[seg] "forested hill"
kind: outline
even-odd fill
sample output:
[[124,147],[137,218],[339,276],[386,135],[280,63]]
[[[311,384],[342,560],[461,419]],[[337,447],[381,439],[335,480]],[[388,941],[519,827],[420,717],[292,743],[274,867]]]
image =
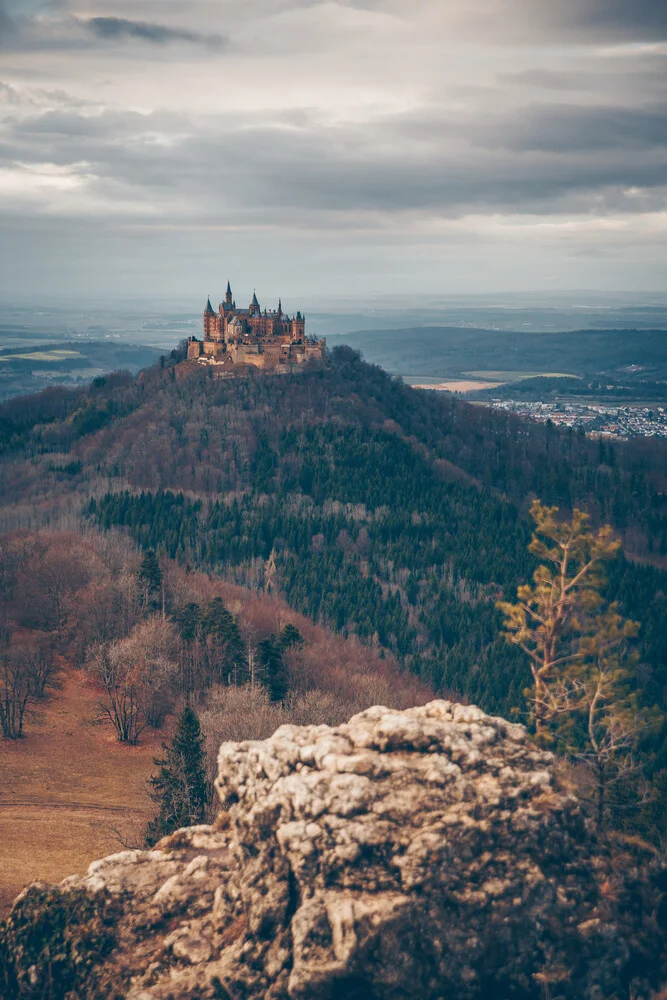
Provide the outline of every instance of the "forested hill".
[[[217,380],[208,368],[188,375],[184,366],[151,369],[136,379],[125,376],[97,380],[88,391],[48,393],[0,406],[3,499],[80,509],[102,527],[125,526],[141,544],[255,587],[279,589],[295,608],[396,653],[406,667],[436,685],[506,715],[521,707],[526,675],[522,658],[502,639],[495,601],[502,594],[510,595],[533,571],[526,506],[531,495],[562,506],[580,505],[617,526],[629,549],[659,561],[667,546],[665,514],[665,446],[657,442],[609,445],[437,395],[412,390],[346,348],[337,348],[327,370],[296,375]],[[642,621],[640,678],[648,700],[662,699],[667,688],[667,639],[661,626],[667,610],[667,574],[656,567],[620,560],[610,568],[609,596],[621,598],[626,613]]]
[[[362,350],[374,361],[391,371],[418,376],[449,376],[482,368],[491,371],[554,372],[588,376],[615,372],[626,376],[634,371],[641,379],[664,380],[667,375],[667,332],[663,329],[587,329],[554,333],[436,326],[416,326],[407,329],[362,330],[342,335],[340,339],[353,348]],[[332,338],[332,344],[340,338]]]

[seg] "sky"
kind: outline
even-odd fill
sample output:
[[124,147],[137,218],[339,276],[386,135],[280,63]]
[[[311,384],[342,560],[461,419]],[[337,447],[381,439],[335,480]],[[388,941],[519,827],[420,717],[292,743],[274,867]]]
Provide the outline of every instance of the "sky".
[[667,4],[663,0],[173,0],[0,0],[0,300],[36,302],[59,299],[121,301],[131,296],[157,302],[220,300],[227,280],[261,297],[347,298],[544,292],[659,293],[667,288]]

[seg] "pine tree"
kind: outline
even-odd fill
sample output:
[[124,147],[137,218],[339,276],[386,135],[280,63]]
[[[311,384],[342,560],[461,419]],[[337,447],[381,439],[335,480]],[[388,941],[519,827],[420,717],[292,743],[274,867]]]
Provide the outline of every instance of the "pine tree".
[[149,780],[152,787],[150,795],[159,808],[158,814],[148,825],[145,842],[152,847],[160,838],[180,828],[201,823],[205,821],[208,796],[205,767],[205,753],[199,720],[193,709],[187,704],[178,720],[176,730],[170,746],[163,744],[164,757],[154,760],[159,772]]
[[[605,825],[609,788],[637,767],[633,752],[636,748],[640,734],[658,720],[653,713],[641,707],[632,683],[638,656],[636,652],[628,649],[628,641],[637,635],[640,624],[622,618],[618,613],[616,604],[612,604],[604,613],[597,616],[595,634],[582,639],[583,662],[570,670],[567,708],[570,712],[561,713],[556,721],[559,739],[574,757],[584,762],[592,773],[596,799],[595,808],[598,827],[602,829]],[[577,733],[577,722],[581,726],[582,734]]]
[[225,675],[229,675],[242,660],[244,649],[243,641],[237,621],[225,606],[221,598],[217,597],[208,604],[202,616],[202,629],[206,638],[217,680],[221,680]]
[[280,645],[273,633],[269,637],[259,642],[258,647],[259,661],[265,677],[271,701],[276,702],[282,702],[286,696],[288,687],[286,669],[282,658]]
[[182,639],[186,642],[192,642],[197,638],[201,623],[202,614],[199,605],[195,602],[191,602],[186,605],[178,609],[173,615],[173,619],[177,625]]
[[150,549],[145,552],[138,574],[138,578],[139,584],[144,596],[145,604],[151,603],[154,606],[159,606],[162,583],[162,573],[154,550]]
[[279,635],[278,643],[281,650],[289,649],[294,646],[303,646],[304,640],[297,627],[290,623],[283,627]]
[[600,563],[617,555],[620,543],[613,538],[612,528],[607,524],[594,533],[590,529],[588,515],[575,508],[571,521],[557,521],[557,507],[546,507],[537,499],[530,509],[537,526],[528,550],[542,560],[534,574],[534,585],[524,584],[517,589],[518,603],[498,602],[499,609],[505,614],[506,637],[528,655],[534,685],[529,694],[532,715],[537,736],[546,738],[548,722],[562,711],[561,703],[570,672],[585,659],[582,640],[596,631],[595,621],[602,608],[601,592],[605,582]]
[[518,604],[498,603],[505,616],[506,636],[528,655],[534,683],[528,693],[537,737],[552,742],[559,752],[584,764],[592,778],[598,829],[603,829],[607,821],[609,789],[640,770],[634,755],[640,736],[657,723],[657,713],[640,706],[633,675],[638,658],[629,643],[639,632],[639,624],[621,617],[616,602],[607,606],[602,595],[606,581],[601,571],[601,560],[613,558],[619,547],[607,525],[592,534],[587,515],[575,509],[571,521],[556,521],[557,508],[547,508],[536,500],[531,511],[538,525],[529,550],[544,560],[534,574],[534,586],[525,585],[518,588]]

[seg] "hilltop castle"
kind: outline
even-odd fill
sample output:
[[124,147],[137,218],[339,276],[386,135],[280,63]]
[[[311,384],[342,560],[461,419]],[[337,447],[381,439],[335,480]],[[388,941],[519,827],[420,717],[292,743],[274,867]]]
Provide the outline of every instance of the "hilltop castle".
[[309,361],[321,363],[324,357],[326,340],[307,337],[305,331],[305,317],[298,311],[293,318],[283,312],[281,300],[276,311],[262,310],[255,293],[248,309],[237,309],[228,281],[225,299],[216,313],[208,299],[203,316],[203,339],[188,338],[188,361],[200,361],[230,368],[240,365],[250,365],[260,368],[283,372],[292,371],[297,366]]

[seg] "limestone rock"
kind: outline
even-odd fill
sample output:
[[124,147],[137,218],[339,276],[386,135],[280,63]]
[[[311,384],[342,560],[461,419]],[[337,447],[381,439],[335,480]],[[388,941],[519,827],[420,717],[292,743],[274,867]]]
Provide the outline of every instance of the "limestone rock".
[[[197,827],[174,834],[147,852],[125,852],[92,864],[86,876],[65,879],[55,894],[79,893],[105,907],[120,907],[112,941],[80,977],[72,973],[69,998],[125,996],[126,1000],[221,997],[230,1000],[344,1000],[414,1000],[563,997],[572,998],[649,997],[660,981],[661,939],[651,887],[614,870],[609,857],[595,842],[576,799],[556,780],[551,756],[532,747],[523,729],[470,707],[439,701],[404,712],[374,707],[336,728],[282,726],[269,740],[222,745],[216,787],[224,809],[214,827]],[[3,936],[13,987],[36,999],[47,974],[45,960],[18,945],[34,886],[17,901]]]

